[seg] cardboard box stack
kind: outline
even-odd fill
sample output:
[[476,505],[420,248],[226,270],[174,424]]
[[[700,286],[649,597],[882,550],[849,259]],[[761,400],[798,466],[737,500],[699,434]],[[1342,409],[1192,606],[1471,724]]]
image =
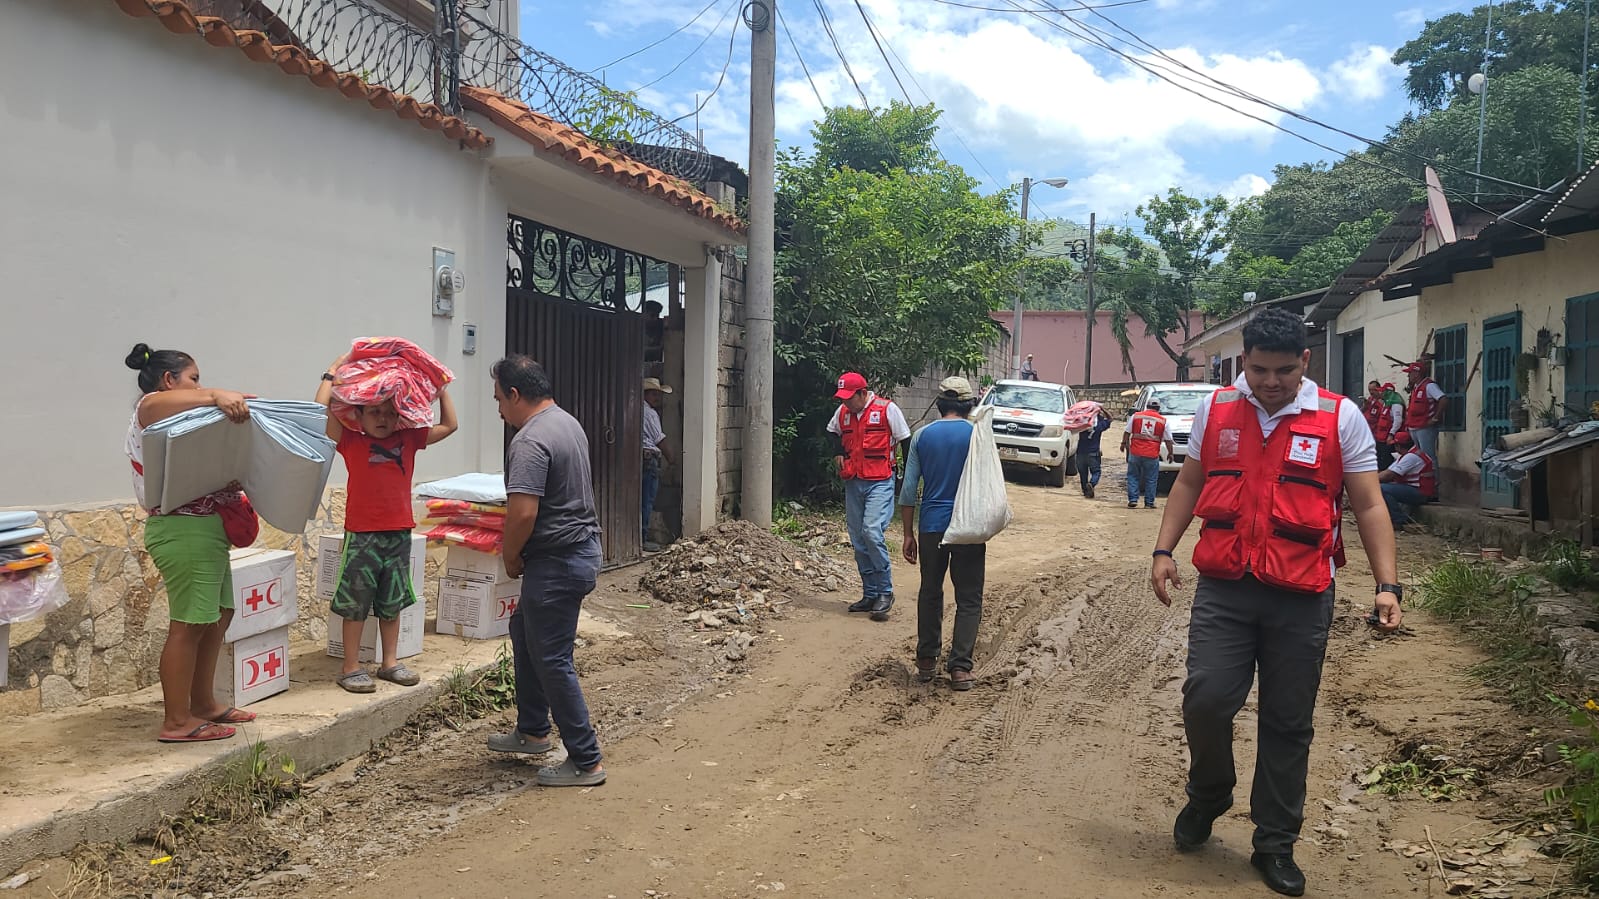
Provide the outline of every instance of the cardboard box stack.
[[446,555],[445,575],[441,579],[436,631],[440,633],[475,639],[495,639],[508,636],[510,619],[520,597],[521,580],[509,578],[500,556],[453,545]]
[[230,561],[233,585],[234,615],[225,635],[225,643],[217,667],[214,686],[219,703],[241,707],[289,689],[289,627],[297,618],[296,556],[292,551],[249,548],[231,550]]
[[[425,580],[426,539],[420,533],[412,536],[410,565],[413,588],[418,601],[401,612],[397,658],[408,658],[422,653],[426,617]],[[325,535],[319,537],[316,582],[316,596],[331,603],[336,589],[342,562],[343,535]],[[378,659],[378,632],[376,616],[369,616],[363,629],[358,661],[371,662]],[[328,638],[326,655],[343,659],[345,650],[342,633],[343,619],[330,611],[327,624]]]

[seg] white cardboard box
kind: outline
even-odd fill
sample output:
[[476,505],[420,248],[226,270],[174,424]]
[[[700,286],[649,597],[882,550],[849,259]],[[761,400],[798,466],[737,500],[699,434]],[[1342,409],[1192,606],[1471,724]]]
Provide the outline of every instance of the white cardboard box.
[[[407,658],[421,653],[426,620],[425,579],[426,539],[415,533],[412,537],[410,567],[417,602],[401,612],[397,658]],[[336,589],[342,558],[343,535],[324,535],[318,538],[317,596],[330,601]],[[363,629],[358,661],[370,662],[378,659],[378,629],[376,616],[369,616]],[[344,655],[342,631],[343,618],[330,612],[328,618],[327,656],[343,659]]]
[[511,615],[515,612],[521,589],[521,579],[502,583],[474,580],[446,575],[441,578],[436,626],[437,633],[475,639],[494,639],[508,636]]
[[234,614],[225,635],[225,642],[230,643],[293,624],[298,614],[297,600],[296,555],[293,551],[250,548],[230,550],[230,563],[233,586]]
[[10,624],[0,624],[0,688],[6,687],[8,683],[9,645]]
[[289,686],[289,628],[284,626],[225,644],[222,648],[216,670],[214,685],[217,700],[224,705],[242,707],[287,690]]
[[512,580],[505,570],[502,558],[499,554],[484,553],[461,546],[452,545],[448,548],[445,567],[445,575],[453,577],[499,584],[507,583]]

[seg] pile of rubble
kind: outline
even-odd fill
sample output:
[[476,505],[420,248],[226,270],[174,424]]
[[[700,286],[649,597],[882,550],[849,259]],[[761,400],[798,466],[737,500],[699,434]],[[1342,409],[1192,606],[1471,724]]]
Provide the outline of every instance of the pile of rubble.
[[712,612],[718,609],[746,610],[774,605],[800,596],[839,591],[848,582],[846,569],[820,549],[793,544],[745,521],[732,521],[721,524],[693,538],[680,540],[650,561],[639,586],[660,601]]

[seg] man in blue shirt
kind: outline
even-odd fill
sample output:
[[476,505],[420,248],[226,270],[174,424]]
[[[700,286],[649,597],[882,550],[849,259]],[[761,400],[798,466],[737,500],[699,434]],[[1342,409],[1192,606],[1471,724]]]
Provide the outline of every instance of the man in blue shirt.
[[1103,434],[1111,425],[1111,419],[1104,409],[1100,408],[1093,425],[1079,436],[1076,451],[1077,458],[1076,466],[1080,479],[1083,495],[1088,498],[1093,498],[1095,494],[1094,488],[1100,480],[1102,464],[1101,439]]
[[[921,582],[918,598],[918,641],[916,662],[919,682],[932,681],[942,646],[943,585],[947,570],[953,583],[956,609],[954,629],[946,665],[953,690],[970,690],[974,684],[973,657],[981,617],[986,555],[986,544],[940,545],[952,517],[956,494],[967,457],[973,426],[968,420],[977,398],[967,379],[953,376],[942,381],[936,402],[941,418],[917,430],[911,441],[899,503],[904,530],[903,555],[908,562],[920,562]],[[919,528],[917,520],[918,482],[921,486]]]

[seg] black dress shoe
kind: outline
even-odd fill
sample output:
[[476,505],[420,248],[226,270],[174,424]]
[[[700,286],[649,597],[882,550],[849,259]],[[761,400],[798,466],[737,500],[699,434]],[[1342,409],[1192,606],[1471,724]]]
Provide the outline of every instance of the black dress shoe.
[[1180,852],[1190,852],[1198,849],[1211,838],[1213,822],[1219,815],[1206,815],[1197,809],[1193,804],[1189,802],[1180,812],[1176,819],[1173,829],[1174,847]]
[[1251,864],[1260,871],[1267,886],[1277,893],[1289,896],[1302,896],[1306,888],[1305,876],[1295,862],[1291,853],[1276,854],[1255,852],[1251,857]]
[[877,601],[875,597],[864,597],[848,606],[848,612],[853,613],[870,612]]
[[894,603],[894,595],[890,593],[877,598],[874,605],[870,608],[870,616],[871,620],[881,622],[889,620],[889,612]]

